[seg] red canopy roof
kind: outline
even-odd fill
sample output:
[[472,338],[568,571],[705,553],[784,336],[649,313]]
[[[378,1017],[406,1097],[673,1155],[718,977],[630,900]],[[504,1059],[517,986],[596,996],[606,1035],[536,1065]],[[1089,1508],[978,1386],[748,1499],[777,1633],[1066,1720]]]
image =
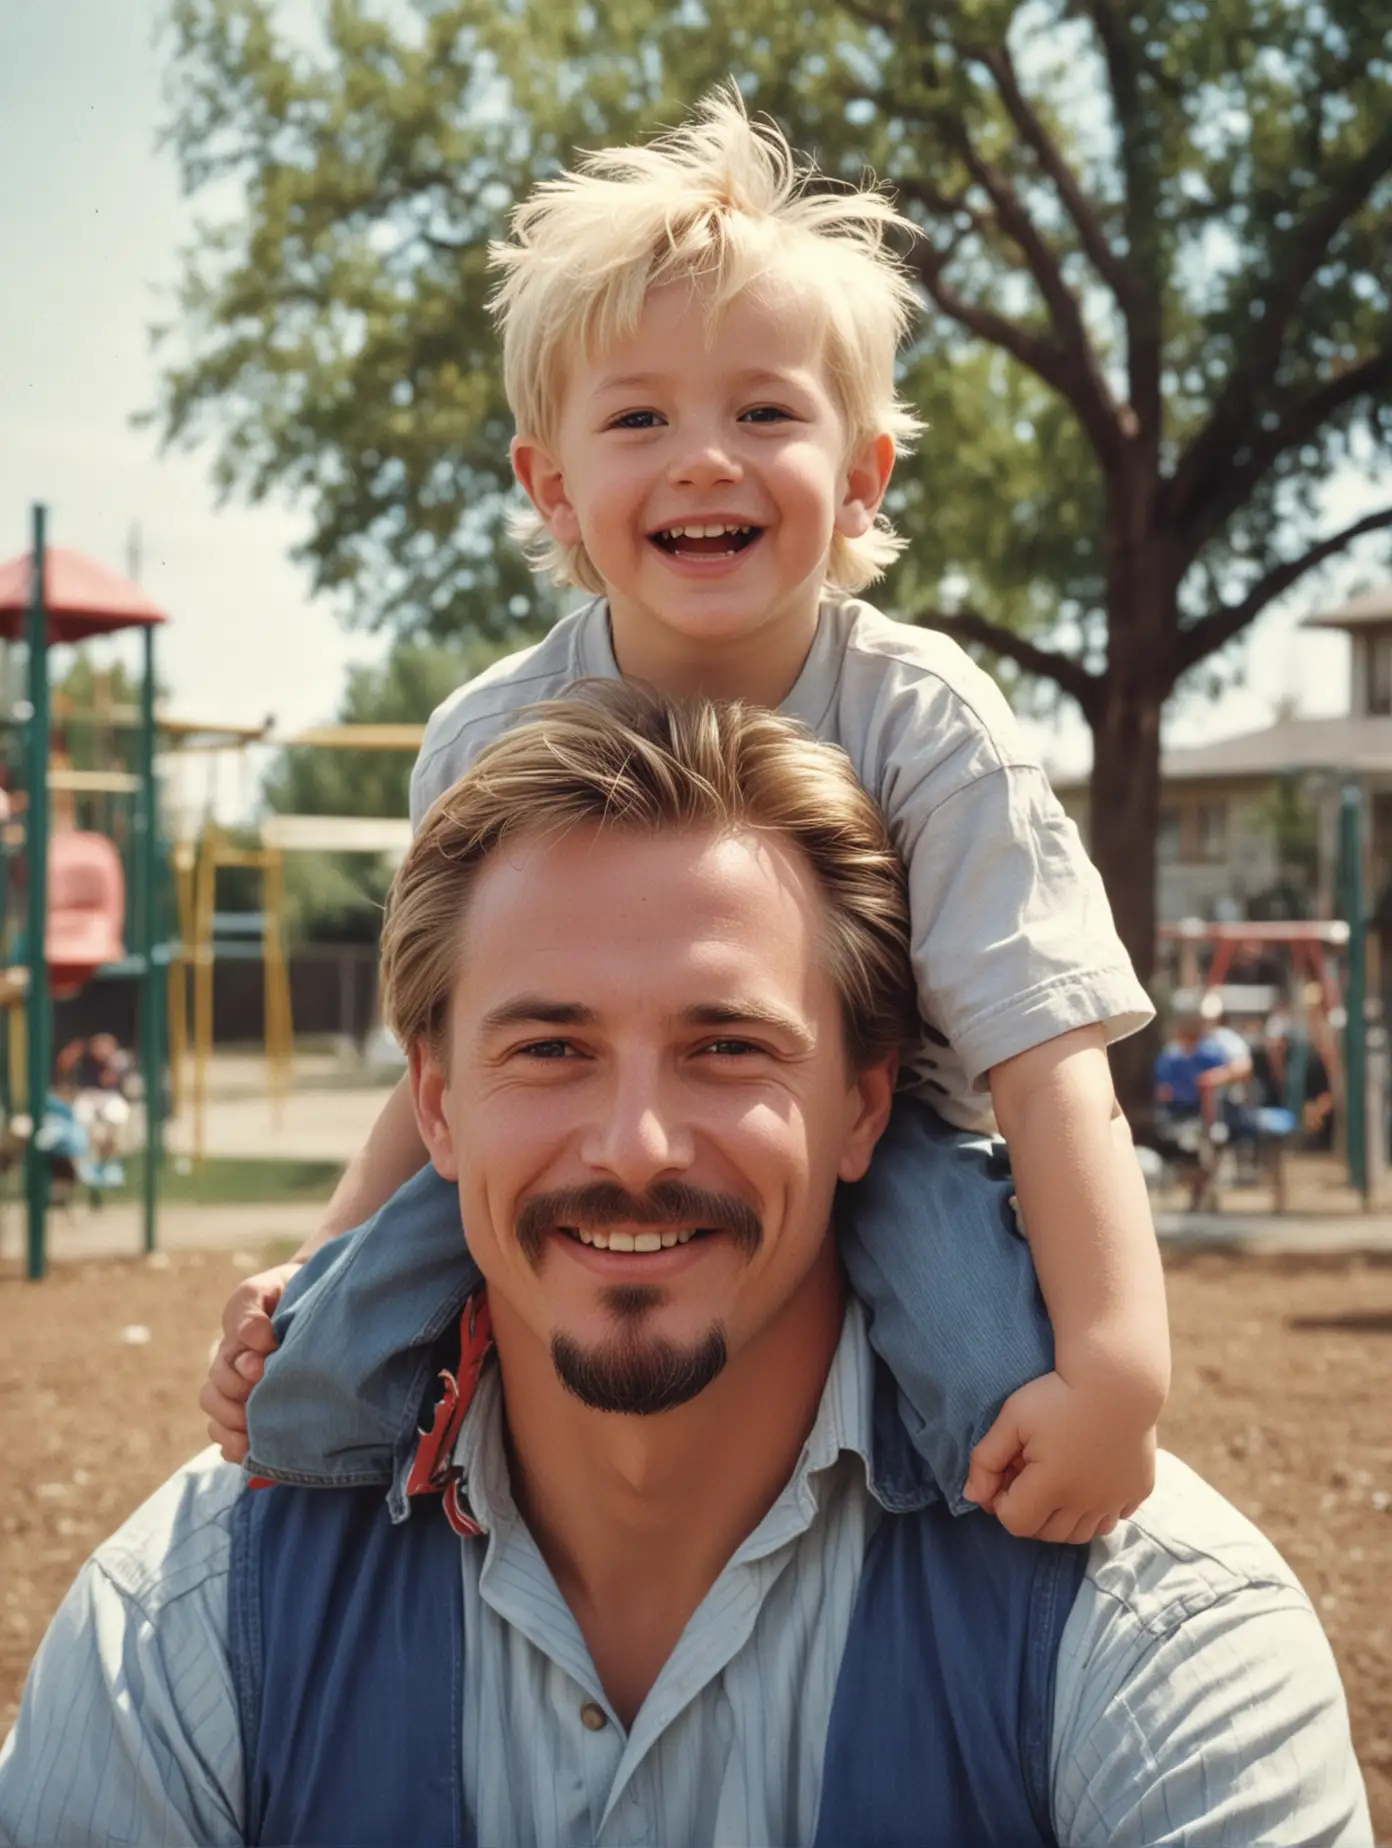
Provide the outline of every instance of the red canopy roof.
[[[63,547],[45,548],[45,600],[48,612],[48,644],[74,642],[131,626],[144,626],[167,621],[167,616],[132,583],[82,555]],[[9,640],[23,639],[29,606],[33,556],[27,552],[0,565],[0,635]]]

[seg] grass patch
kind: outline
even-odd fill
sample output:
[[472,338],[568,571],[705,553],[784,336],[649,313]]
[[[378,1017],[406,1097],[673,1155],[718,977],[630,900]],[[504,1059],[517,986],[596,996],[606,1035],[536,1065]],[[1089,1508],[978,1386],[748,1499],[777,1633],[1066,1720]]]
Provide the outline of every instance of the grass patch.
[[[159,1199],[165,1205],[276,1205],[327,1202],[342,1171],[341,1162],[277,1157],[245,1158],[210,1156],[184,1173],[173,1155],[166,1153],[160,1174]],[[144,1155],[136,1152],[125,1160],[125,1186],[106,1195],[111,1201],[138,1200],[143,1194]]]

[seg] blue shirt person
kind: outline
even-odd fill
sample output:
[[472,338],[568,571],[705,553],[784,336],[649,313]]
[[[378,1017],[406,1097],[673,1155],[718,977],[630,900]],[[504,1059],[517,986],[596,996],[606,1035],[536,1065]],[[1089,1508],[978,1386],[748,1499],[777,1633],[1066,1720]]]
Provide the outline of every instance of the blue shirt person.
[[1235,1078],[1251,1072],[1251,1060],[1237,1036],[1226,1029],[1208,1027],[1198,1011],[1184,1010],[1174,1020],[1173,1037],[1156,1058],[1153,1075],[1157,1102],[1168,1116],[1191,1116],[1201,1114],[1205,1089],[1226,1079],[1210,1075],[1231,1072]]
[[555,707],[499,740],[421,829],[395,884],[384,940],[384,991],[435,1170],[457,1188],[486,1287],[492,1350],[479,1303],[420,1459],[429,1510],[394,1524],[377,1489],[249,1488],[236,1470],[205,1457],[178,1474],[85,1568],[40,1650],[0,1766],[0,1840],[11,1843],[470,1842],[556,1844],[983,1840],[1075,1844],[1362,1844],[1372,1839],[1337,1673],[1310,1604],[1272,1548],[1218,1497],[1169,1459],[1146,1506],[1083,1549],[1012,1538],[997,1522],[952,1519],[914,1451],[844,1281],[834,1234],[838,1188],[859,1182],[890,1114],[898,1051],[914,1020],[903,875],[878,813],[839,756],[776,715],[614,687]]

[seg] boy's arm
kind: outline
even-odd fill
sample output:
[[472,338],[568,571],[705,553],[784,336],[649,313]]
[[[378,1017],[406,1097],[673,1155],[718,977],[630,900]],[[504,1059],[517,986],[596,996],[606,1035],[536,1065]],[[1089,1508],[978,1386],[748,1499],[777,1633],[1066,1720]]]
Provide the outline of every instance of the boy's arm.
[[[1113,1089],[1102,1026],[1067,1032],[992,1069],[989,1082],[999,1124],[1009,1146],[1023,1225],[1055,1333],[1056,1372],[1013,1395],[975,1455],[968,1495],[988,1503],[1011,1530],[1064,1540],[1096,1513],[1093,1531],[1144,1498],[1153,1481],[1154,1429],[1169,1386],[1169,1346],[1163,1277],[1143,1175]],[[1074,1477],[1089,1481],[1089,1508],[1073,1505],[1063,1487]],[[1050,1443],[1031,1449],[1032,1409],[1052,1428]],[[1001,1486],[1012,1460],[1029,1467]]]
[[359,1154],[347,1165],[319,1225],[288,1262],[245,1280],[231,1295],[222,1315],[222,1336],[215,1347],[198,1403],[208,1419],[208,1434],[228,1462],[242,1462],[247,1450],[246,1401],[276,1343],[270,1318],[288,1281],[310,1256],[324,1245],[366,1221],[429,1160],[416,1125],[408,1079],[403,1077],[390,1095]]
[[411,1099],[409,1080],[404,1075],[390,1094],[361,1151],[348,1164],[332,1196],[319,1227],[303,1243],[291,1261],[300,1265],[325,1244],[366,1221],[430,1159],[417,1127]]

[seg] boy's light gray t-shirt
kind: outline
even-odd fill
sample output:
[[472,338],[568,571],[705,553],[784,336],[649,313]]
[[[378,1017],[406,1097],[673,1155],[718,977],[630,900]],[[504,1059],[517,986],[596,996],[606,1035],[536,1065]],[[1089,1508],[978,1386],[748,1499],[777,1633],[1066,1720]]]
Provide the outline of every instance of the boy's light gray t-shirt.
[[[926,1034],[910,1073],[928,1102],[959,1128],[993,1127],[985,1075],[993,1065],[1077,1027],[1101,1023],[1111,1041],[1144,1026],[1154,1012],[1118,937],[1100,879],[993,681],[948,637],[890,620],[860,600],[824,602],[816,635],[797,681],[779,709],[846,751],[864,788],[879,802],[909,873],[913,958]],[[492,666],[449,697],[430,720],[411,784],[412,825],[468,769],[478,752],[533,703],[559,696],[576,678],[619,678],[602,599],[559,621],[543,641]]]

